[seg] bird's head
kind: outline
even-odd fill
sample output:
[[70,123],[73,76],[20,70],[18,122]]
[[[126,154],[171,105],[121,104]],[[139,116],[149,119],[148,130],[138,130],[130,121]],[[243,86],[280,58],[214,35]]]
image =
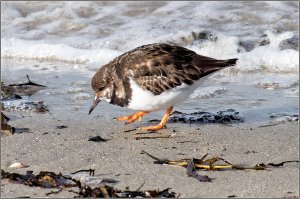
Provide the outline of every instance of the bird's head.
[[89,114],[91,114],[91,113],[100,101],[103,100],[110,101],[112,94],[113,84],[112,86],[112,81],[109,81],[110,77],[106,68],[103,67],[99,69],[93,77],[92,80],[91,85],[94,92],[95,96],[93,103],[89,110]]

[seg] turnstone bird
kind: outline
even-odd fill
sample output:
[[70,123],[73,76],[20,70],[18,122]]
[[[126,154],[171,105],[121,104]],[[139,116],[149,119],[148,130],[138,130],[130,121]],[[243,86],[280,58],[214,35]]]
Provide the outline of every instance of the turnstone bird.
[[156,44],[150,44],[141,46],[134,49],[117,57],[109,63],[101,67],[92,78],[91,85],[95,95],[94,101],[89,111],[89,115],[101,100],[105,100],[112,104],[138,111],[137,113],[127,116],[116,118],[119,121],[128,121],[124,124],[130,124],[137,120],[141,121],[142,116],[154,111],[167,110],[160,123],[156,126],[142,127],[143,130],[155,131],[162,129],[167,121],[170,114],[172,112],[173,106],[187,99],[199,85],[200,81],[209,75],[219,70],[229,66],[235,65],[237,59],[219,60],[199,55],[192,51],[183,47],[161,43]]

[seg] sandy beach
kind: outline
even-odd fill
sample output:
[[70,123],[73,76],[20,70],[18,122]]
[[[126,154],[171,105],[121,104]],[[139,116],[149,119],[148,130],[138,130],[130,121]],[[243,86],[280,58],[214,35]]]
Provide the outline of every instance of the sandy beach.
[[[286,164],[282,167],[268,169],[268,171],[231,170],[223,171],[197,171],[203,175],[207,175],[212,178],[212,182],[200,182],[196,179],[187,176],[185,167],[153,164],[153,159],[141,153],[142,149],[157,157],[175,160],[185,158],[201,158],[206,152],[211,156],[219,156],[232,163],[250,166],[260,163],[278,163],[291,160],[299,160],[299,138],[298,123],[289,123],[266,127],[249,126],[238,124],[228,125],[216,124],[194,125],[175,123],[167,124],[168,128],[161,131],[162,134],[173,134],[173,138],[151,139],[135,139],[137,131],[124,132],[138,125],[124,126],[120,123],[97,114],[84,117],[67,117],[63,115],[28,113],[23,117],[10,122],[11,126],[26,128],[30,128],[30,133],[23,133],[1,138],[1,168],[7,171],[25,174],[25,170],[31,170],[36,174],[42,171],[52,171],[67,174],[82,169],[95,169],[95,176],[114,179],[119,181],[114,187],[124,190],[127,186],[133,191],[145,182],[141,190],[148,190],[169,188],[183,198],[204,198],[218,197],[225,198],[229,196],[258,198],[263,197],[277,198],[288,197],[299,197],[299,163],[292,163]],[[18,184],[13,184],[5,180],[1,180],[1,197],[5,198],[24,197],[47,197],[44,195],[54,189],[37,188]],[[7,168],[13,162],[21,162],[30,167],[21,169]],[[72,197],[76,194],[64,191],[48,197]],[[104,142],[92,142],[87,140],[97,134],[108,141]],[[11,118],[16,113],[5,113]],[[68,126],[63,129],[57,129],[61,125]],[[143,134],[139,137],[148,136]]]

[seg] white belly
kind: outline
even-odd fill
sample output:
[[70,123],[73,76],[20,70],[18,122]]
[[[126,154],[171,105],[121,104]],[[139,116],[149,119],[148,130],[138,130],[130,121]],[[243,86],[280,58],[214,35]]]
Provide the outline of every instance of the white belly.
[[199,81],[190,86],[186,84],[183,84],[179,86],[164,92],[159,95],[155,95],[150,92],[151,91],[146,91],[141,88],[132,80],[130,80],[130,83],[132,91],[132,98],[128,105],[128,108],[133,110],[142,111],[153,111],[164,110],[187,99],[199,85]]

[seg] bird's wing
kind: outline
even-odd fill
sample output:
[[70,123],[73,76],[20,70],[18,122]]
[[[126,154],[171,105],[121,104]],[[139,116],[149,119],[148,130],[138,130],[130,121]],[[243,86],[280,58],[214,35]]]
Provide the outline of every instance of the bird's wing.
[[131,76],[136,83],[142,88],[151,92],[156,95],[158,95],[165,91],[180,85],[184,83],[190,85],[195,81],[200,79],[200,78],[227,66],[234,64],[236,60],[219,60],[199,55],[192,51],[182,47],[174,46],[167,44],[152,44],[139,47],[134,50],[124,54],[130,56],[121,56],[120,60],[126,67],[123,69],[127,76]]

